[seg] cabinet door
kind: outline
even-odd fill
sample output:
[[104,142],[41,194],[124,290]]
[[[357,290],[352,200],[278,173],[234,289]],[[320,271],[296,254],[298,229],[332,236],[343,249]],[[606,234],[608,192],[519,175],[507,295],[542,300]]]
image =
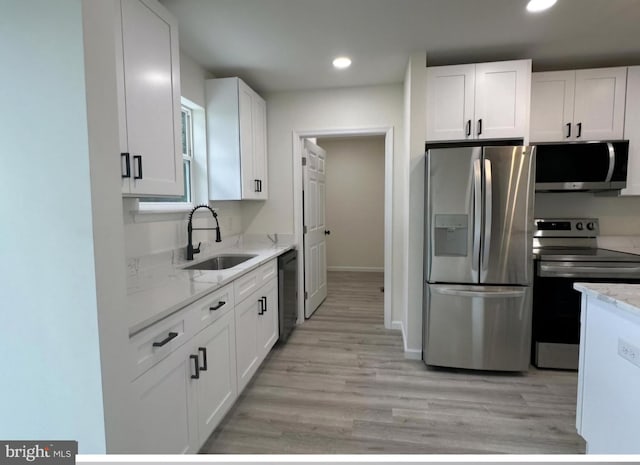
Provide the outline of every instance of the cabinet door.
[[583,70],[576,71],[574,122],[576,126],[581,125],[576,134],[576,140],[603,140],[622,139],[624,130],[624,119],[627,67],[606,68]]
[[629,150],[628,169],[627,188],[621,191],[621,195],[640,195],[640,66],[635,66],[628,69],[624,131],[624,139],[629,140]]
[[259,181],[257,192],[254,198],[263,199],[268,199],[268,172],[267,159],[266,118],[266,103],[259,95],[254,93],[252,112],[253,142],[253,164],[254,178]]
[[279,335],[278,312],[278,304],[277,281],[275,278],[262,288],[260,298],[264,297],[264,305],[265,311],[258,316],[258,340],[259,360],[262,361],[266,356],[274,345],[277,340]]
[[531,86],[531,59],[490,63],[476,64],[475,121],[475,133],[478,138],[483,139],[512,138],[527,138],[529,133],[529,121]]
[[132,383],[135,404],[138,409],[135,416],[137,420],[135,436],[138,448],[136,452],[145,453],[162,454],[195,453],[198,447],[198,439],[196,419],[193,406],[193,389],[191,376],[194,371],[193,362],[189,357],[191,346],[187,344],[156,365]]
[[124,192],[139,195],[183,195],[183,180],[180,121],[180,99],[179,56],[177,24],[170,14],[157,2],[146,0],[121,0],[122,73],[120,77],[121,95],[121,119],[125,120],[126,134],[126,146],[120,150],[130,154],[131,177],[128,184],[123,186]]
[[198,353],[200,364],[200,377],[194,384],[196,389],[199,444],[203,444],[232,405],[237,397],[235,354],[236,350],[234,312],[228,312],[214,323],[205,328],[197,337],[193,351]]
[[253,92],[242,80],[238,80],[239,117],[240,135],[240,150],[242,186],[243,191],[242,196],[243,199],[252,199],[256,198],[258,189],[254,171],[253,155],[254,151],[253,124],[254,120],[253,115]]
[[474,138],[473,118],[474,112],[475,65],[465,65],[433,67],[427,69],[427,141],[458,140]]
[[575,71],[557,71],[557,72],[532,73],[531,104],[530,141],[535,142],[566,141],[574,138],[577,132],[573,122],[575,79]]
[[261,312],[262,305],[258,295],[259,290],[241,303],[236,305],[235,312],[236,340],[236,366],[238,394],[241,393],[259,366],[258,352],[258,340],[257,325],[258,313]]

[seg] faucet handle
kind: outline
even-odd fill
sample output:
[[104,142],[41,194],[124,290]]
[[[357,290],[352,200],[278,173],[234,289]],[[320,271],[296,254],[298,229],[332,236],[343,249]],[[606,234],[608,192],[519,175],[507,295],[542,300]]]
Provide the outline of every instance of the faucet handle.
[[200,250],[201,242],[199,242],[197,247],[193,248],[193,253],[195,254],[200,253]]

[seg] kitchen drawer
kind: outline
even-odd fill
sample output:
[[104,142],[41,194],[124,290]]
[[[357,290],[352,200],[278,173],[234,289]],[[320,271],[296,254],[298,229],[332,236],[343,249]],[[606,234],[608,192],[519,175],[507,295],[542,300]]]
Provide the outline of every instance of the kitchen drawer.
[[198,315],[193,304],[164,319],[130,338],[131,366],[131,379],[135,379],[192,338],[197,332]]
[[274,259],[234,281],[234,288],[235,302],[239,303],[248,297],[267,282],[277,277],[277,259]]
[[207,326],[215,321],[234,308],[234,288],[232,283],[229,284],[199,300],[192,304],[197,315],[197,332],[203,329]]

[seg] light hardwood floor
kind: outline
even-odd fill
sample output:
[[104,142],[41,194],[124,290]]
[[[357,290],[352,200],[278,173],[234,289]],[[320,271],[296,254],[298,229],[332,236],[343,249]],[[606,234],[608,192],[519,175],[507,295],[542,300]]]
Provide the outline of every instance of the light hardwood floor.
[[468,454],[504,453],[521,454],[549,454],[584,453],[584,442],[575,432],[575,410],[577,377],[575,373],[531,369],[527,375],[489,373],[426,368],[421,361],[405,360],[400,332],[385,329],[383,323],[382,273],[330,272],[329,277],[329,296],[309,321],[295,329],[286,345],[276,346],[228,415],[202,448],[202,453],[269,454],[305,453]]

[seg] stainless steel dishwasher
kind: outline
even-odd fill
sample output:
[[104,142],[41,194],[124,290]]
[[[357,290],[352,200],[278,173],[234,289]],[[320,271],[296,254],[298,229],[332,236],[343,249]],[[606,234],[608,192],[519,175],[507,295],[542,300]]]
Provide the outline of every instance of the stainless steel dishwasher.
[[279,343],[285,343],[295,326],[297,321],[298,279],[297,250],[291,250],[278,257],[278,296],[279,318]]

